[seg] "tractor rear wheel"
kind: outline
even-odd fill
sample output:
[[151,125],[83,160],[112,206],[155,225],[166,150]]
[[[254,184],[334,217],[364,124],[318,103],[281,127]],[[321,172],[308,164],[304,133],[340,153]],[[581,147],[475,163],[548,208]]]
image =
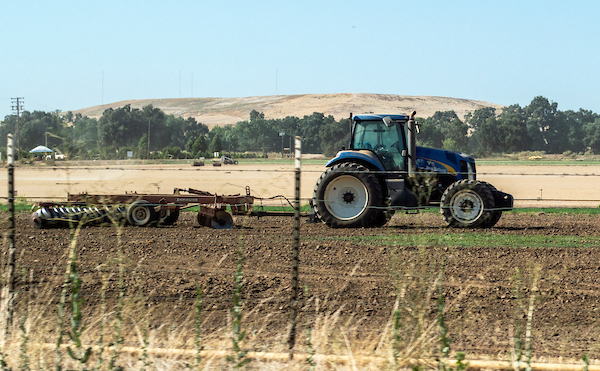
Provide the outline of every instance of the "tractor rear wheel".
[[356,228],[382,225],[385,218],[384,213],[382,189],[377,177],[363,166],[353,163],[340,163],[325,171],[317,181],[314,191],[313,200],[319,218],[329,226],[336,228],[341,227]]
[[474,180],[461,180],[450,185],[443,194],[441,200],[441,212],[449,227],[455,227],[470,228],[485,227],[490,223],[495,205],[493,196],[491,190],[485,183]]

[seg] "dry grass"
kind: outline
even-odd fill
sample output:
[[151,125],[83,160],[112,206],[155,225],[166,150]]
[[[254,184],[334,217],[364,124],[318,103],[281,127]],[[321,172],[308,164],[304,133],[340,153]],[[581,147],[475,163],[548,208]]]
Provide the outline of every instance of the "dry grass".
[[467,113],[483,107],[493,107],[500,110],[503,106],[496,104],[468,99],[461,99],[446,97],[410,96],[379,94],[343,93],[341,94],[317,94],[224,98],[149,99],[124,101],[81,109],[73,112],[90,117],[100,117],[103,111],[109,108],[117,108],[129,104],[134,108],[141,108],[150,104],[160,109],[166,113],[184,117],[192,117],[210,127],[216,126],[231,125],[243,120],[247,120],[251,111],[256,110],[264,113],[266,118],[273,119],[284,118],[288,116],[301,117],[317,112],[333,116],[338,120],[348,117],[350,113],[356,114],[373,112],[378,113],[409,113],[416,110],[419,117],[429,117],[437,111],[443,111],[454,110],[461,119]]

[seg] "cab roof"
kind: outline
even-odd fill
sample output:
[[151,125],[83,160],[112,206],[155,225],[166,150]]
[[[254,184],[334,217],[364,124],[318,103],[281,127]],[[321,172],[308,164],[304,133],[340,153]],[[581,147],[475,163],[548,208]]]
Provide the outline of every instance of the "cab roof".
[[385,117],[389,116],[392,120],[397,121],[408,121],[410,117],[408,115],[392,114],[362,114],[360,115],[355,115],[353,118],[354,120],[359,122],[362,121],[380,121]]

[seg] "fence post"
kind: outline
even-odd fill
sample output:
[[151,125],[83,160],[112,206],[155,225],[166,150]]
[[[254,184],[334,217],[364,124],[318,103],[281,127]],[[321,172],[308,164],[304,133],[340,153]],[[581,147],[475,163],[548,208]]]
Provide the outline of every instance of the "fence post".
[[297,136],[295,138],[295,190],[294,213],[293,251],[292,256],[292,276],[291,293],[290,306],[291,310],[290,319],[291,323],[289,337],[288,336],[289,355],[289,359],[293,360],[293,349],[295,344],[296,330],[296,322],[298,303],[298,290],[299,286],[298,279],[299,257],[299,249],[300,241],[299,237],[300,221],[300,186],[301,164],[301,137]]
[[9,223],[8,236],[8,256],[7,269],[4,282],[4,286],[2,290],[2,312],[4,316],[3,326],[5,326],[3,333],[3,342],[5,342],[9,336],[12,323],[13,313],[14,297],[15,244],[15,223],[14,216],[15,212],[14,205],[14,155],[12,134],[8,134],[7,139],[7,152],[8,174],[8,208],[9,214],[8,219]]

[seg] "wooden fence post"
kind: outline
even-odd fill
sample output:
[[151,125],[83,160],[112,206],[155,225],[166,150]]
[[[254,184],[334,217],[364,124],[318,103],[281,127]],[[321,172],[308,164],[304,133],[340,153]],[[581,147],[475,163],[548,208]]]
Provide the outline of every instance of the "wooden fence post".
[[301,164],[301,137],[297,136],[295,138],[295,190],[294,213],[293,251],[292,256],[292,276],[291,293],[290,306],[291,310],[290,319],[291,325],[288,339],[289,353],[289,359],[293,360],[293,349],[295,344],[296,330],[296,321],[298,305],[298,296],[299,284],[298,280],[299,258],[299,250],[300,240],[299,236],[300,222],[300,186]]
[[12,134],[8,134],[7,139],[7,152],[8,174],[8,207],[9,217],[8,215],[9,226],[7,239],[8,243],[7,260],[7,268],[5,274],[4,286],[2,292],[1,308],[4,318],[2,325],[5,327],[3,333],[3,344],[7,340],[10,333],[10,329],[12,324],[14,304],[14,285],[15,263],[15,228],[14,189],[14,154]]

